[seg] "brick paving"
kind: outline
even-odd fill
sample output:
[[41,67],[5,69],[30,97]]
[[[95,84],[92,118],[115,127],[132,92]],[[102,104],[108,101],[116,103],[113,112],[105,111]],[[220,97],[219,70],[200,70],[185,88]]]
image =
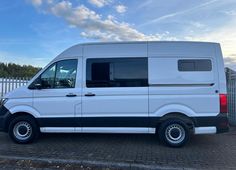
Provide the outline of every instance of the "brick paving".
[[229,133],[214,135],[205,135],[193,136],[190,142],[184,148],[171,148],[164,146],[160,143],[155,135],[139,135],[135,134],[130,135],[108,134],[43,134],[38,141],[32,144],[24,145],[14,144],[5,133],[0,133],[0,157],[2,158],[17,157],[37,159],[58,159],[66,161],[88,161],[103,162],[118,164],[126,163],[127,164],[141,166],[145,165],[155,167],[155,166],[162,167],[184,168],[203,169],[236,169],[236,128],[233,128]]

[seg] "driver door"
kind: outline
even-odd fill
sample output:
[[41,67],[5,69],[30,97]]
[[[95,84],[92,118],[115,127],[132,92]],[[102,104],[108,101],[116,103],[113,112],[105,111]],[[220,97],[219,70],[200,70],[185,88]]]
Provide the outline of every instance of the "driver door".
[[81,80],[80,82],[81,76],[81,60],[75,59],[69,59],[65,60],[58,61],[54,63],[50,66],[41,74],[36,82],[38,86],[40,85],[42,87],[34,89],[33,105],[36,110],[40,112],[40,121],[41,127],[69,127],[74,131],[74,127],[80,127],[80,122],[75,120],[75,115],[81,115]]

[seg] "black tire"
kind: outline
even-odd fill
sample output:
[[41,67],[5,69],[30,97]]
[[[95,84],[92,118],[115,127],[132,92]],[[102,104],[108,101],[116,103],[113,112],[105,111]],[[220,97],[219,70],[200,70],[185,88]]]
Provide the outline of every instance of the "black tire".
[[10,122],[9,126],[9,130],[8,132],[11,139],[16,143],[20,144],[24,144],[31,143],[38,138],[39,134],[39,129],[35,120],[33,117],[25,115],[21,116],[19,116],[15,118]]
[[189,140],[190,136],[190,131],[188,127],[185,122],[179,119],[169,119],[160,124],[158,131],[159,138],[162,143],[167,145],[171,147],[181,147],[185,145]]

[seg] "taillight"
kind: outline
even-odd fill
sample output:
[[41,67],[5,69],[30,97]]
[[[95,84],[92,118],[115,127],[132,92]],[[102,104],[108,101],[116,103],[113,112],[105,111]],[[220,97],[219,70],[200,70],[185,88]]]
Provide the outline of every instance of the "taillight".
[[227,95],[225,94],[220,94],[220,113],[227,113]]

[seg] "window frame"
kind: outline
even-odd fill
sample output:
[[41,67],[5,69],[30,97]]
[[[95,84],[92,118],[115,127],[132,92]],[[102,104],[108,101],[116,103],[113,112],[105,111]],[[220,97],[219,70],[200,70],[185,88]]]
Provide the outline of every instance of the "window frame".
[[[86,58],[85,63],[85,87],[89,89],[94,88],[98,89],[107,88],[138,88],[149,87],[149,73],[148,68],[149,66],[148,61],[148,57],[100,57],[102,58],[98,57],[100,58]],[[105,59],[103,60],[110,59],[125,59],[123,60],[128,59],[144,59],[146,60],[147,74],[147,82],[145,86],[127,86],[121,87],[123,86],[119,87],[114,86],[108,87],[89,87],[87,84],[87,78],[88,60],[97,60],[95,59],[100,60]],[[92,69],[91,70],[92,72]]]
[[[212,72],[213,68],[213,63],[212,59],[208,58],[181,58],[183,59],[178,59],[177,62],[177,67],[179,72]],[[195,68],[192,70],[186,70],[180,69],[181,67],[181,63],[183,62],[194,61],[192,62],[196,61],[195,62],[199,60],[202,61],[207,60],[205,61],[210,61],[210,69],[204,70],[196,70],[196,68]]]
[[[53,88],[43,88],[43,87],[39,89],[42,89],[56,89],[54,90],[59,89],[57,90],[62,89],[71,89],[76,88],[77,79],[78,69],[78,63],[79,59],[77,58],[69,58],[71,59],[66,59],[58,60],[52,63],[45,69],[43,71],[38,77],[34,79],[34,81],[27,87],[30,89],[38,89],[38,88],[35,87],[35,84],[37,84],[36,81],[40,80],[38,79],[42,80],[41,79],[42,74],[44,74],[48,69],[54,65],[55,65],[55,71],[54,75]],[[64,88],[54,88],[55,86],[55,82],[57,70],[57,66],[58,64],[56,63],[64,61],[68,61],[69,60],[76,60],[76,70],[75,83],[74,87],[69,88],[63,87]]]

